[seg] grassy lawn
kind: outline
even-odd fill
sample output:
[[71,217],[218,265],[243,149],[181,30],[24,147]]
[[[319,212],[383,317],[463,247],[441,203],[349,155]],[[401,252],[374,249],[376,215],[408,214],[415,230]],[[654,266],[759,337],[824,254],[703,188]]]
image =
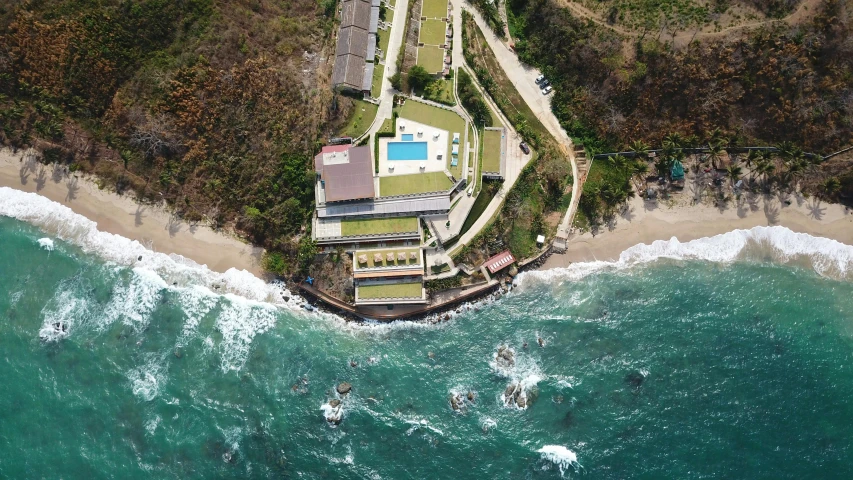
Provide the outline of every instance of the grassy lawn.
[[454,133],[460,133],[460,154],[464,154],[464,143],[465,121],[458,115],[454,112],[415,101],[410,100],[405,103],[404,106],[398,109],[400,117],[406,118],[438,128],[446,130],[449,132],[446,158],[448,159],[447,164],[447,168],[456,179],[461,178],[463,160],[460,158],[456,167],[451,167],[450,164],[452,157],[451,153],[452,149],[452,138]]
[[399,283],[376,285],[358,286],[358,298],[364,300],[369,299],[392,298],[421,298],[423,293],[421,282],[413,282],[409,283]]
[[420,174],[404,175],[385,177],[380,177],[380,196],[382,197],[411,194],[445,191],[453,185],[443,172],[430,172]]
[[421,27],[419,35],[419,42],[428,45],[441,45],[445,44],[446,34],[446,23],[440,20],[426,20],[421,22]]
[[390,40],[390,29],[388,30],[378,30],[377,35],[378,39],[377,46],[382,52],[380,55],[380,59],[385,59],[387,52]]
[[421,16],[429,18],[443,18],[447,17],[447,0],[423,0]]
[[476,198],[474,203],[468,216],[465,220],[459,234],[460,237],[466,233],[473,225],[482,214],[494,197],[499,189],[500,185],[495,183],[495,186],[490,188],[484,188]]
[[417,217],[396,217],[392,218],[360,219],[352,219],[342,220],[341,225],[341,233],[343,237],[354,236],[359,236],[375,234],[409,233],[418,231],[418,221]]
[[502,131],[494,130],[484,130],[483,164],[482,172],[500,172],[500,165],[502,141]]
[[[409,248],[407,249],[386,250],[378,251],[356,251],[354,255],[354,262],[356,270],[360,268],[373,268],[384,267],[407,266],[411,265],[414,266],[420,265],[421,256],[418,248]],[[397,253],[402,252],[406,254],[406,260],[397,261]],[[382,257],[382,261],[378,262],[374,262],[374,254],[379,253]],[[367,255],[367,262],[361,263],[358,259],[360,255]],[[388,252],[394,254],[394,260],[390,262],[386,260]],[[408,259],[411,251],[417,253],[417,258],[413,260]]]
[[422,92],[416,91],[416,94],[420,94],[425,98],[432,101],[452,106],[456,104],[453,94],[453,80],[443,79],[444,78],[432,81]]
[[445,54],[445,50],[434,46],[418,47],[417,64],[425,68],[429,73],[438,73],[443,71],[444,64],[443,62]]
[[377,63],[374,66],[372,83],[371,88],[371,97],[377,98],[380,96],[384,70],[385,70],[385,66]]
[[394,133],[393,132],[393,120],[390,118],[385,118],[377,133],[386,132]]
[[352,114],[346,125],[337,135],[344,136],[357,137],[367,131],[374,119],[378,109],[377,105],[361,100],[354,100],[355,107]]

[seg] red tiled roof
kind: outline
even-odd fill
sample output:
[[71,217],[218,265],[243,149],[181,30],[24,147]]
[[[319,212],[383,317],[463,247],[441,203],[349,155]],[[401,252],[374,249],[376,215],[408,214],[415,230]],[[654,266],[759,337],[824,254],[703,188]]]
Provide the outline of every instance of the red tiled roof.
[[489,272],[493,274],[498,271],[515,262],[515,259],[508,249],[488,259],[484,264],[489,271]]

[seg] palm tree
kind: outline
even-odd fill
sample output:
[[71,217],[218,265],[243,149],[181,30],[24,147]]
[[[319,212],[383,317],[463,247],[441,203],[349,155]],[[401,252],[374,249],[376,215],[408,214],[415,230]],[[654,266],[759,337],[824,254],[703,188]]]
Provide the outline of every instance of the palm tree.
[[745,156],[744,161],[747,167],[752,167],[755,163],[761,156],[759,151],[755,150],[749,150],[746,157]]
[[765,187],[767,187],[769,182],[769,176],[773,173],[775,169],[775,165],[771,161],[767,159],[763,159],[757,163],[756,167],[755,172],[763,176]]
[[724,135],[723,131],[718,127],[708,133],[707,138],[707,142],[709,145],[714,144],[724,145],[729,141]]
[[732,186],[734,186],[736,182],[740,179],[742,172],[741,167],[736,165],[729,165],[726,170],[729,176]]
[[650,147],[650,146],[646,144],[640,140],[635,140],[628,146],[636,155],[638,157],[642,159],[647,159]]
[[711,162],[715,169],[718,168],[717,163],[721,160],[722,156],[722,145],[719,143],[712,143],[708,145],[708,156]]
[[788,141],[784,141],[775,146],[781,159],[786,162],[793,158],[795,153],[797,149],[792,142]]
[[640,188],[645,181],[645,177],[647,177],[649,170],[649,166],[647,162],[643,160],[638,160],[634,162],[632,178],[635,180],[635,189],[642,194],[642,192],[646,189]]
[[663,143],[664,147],[668,146],[673,148],[677,150],[681,148],[683,144],[683,140],[680,134],[676,132],[668,133],[664,138]]
[[841,183],[837,177],[830,177],[823,183],[822,187],[824,192],[828,198],[833,198],[836,193],[841,189]]

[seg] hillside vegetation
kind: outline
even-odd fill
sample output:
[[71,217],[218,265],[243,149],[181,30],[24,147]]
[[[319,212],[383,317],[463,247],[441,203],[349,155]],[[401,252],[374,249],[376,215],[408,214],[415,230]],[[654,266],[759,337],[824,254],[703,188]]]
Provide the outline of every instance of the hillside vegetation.
[[326,117],[331,94],[322,84],[327,66],[318,62],[330,36],[336,5],[334,0],[319,3],[315,0],[270,1],[162,0],[46,0],[6,2],[0,9],[0,141],[15,148],[35,146],[43,151],[44,163],[57,162],[70,170],[94,173],[118,191],[132,190],[141,200],[167,201],[178,216],[187,220],[237,228],[256,242],[295,255],[294,237],[303,229],[312,207],[313,191],[310,159]]
[[[668,133],[680,135],[682,146],[707,145],[712,137],[724,140],[725,146],[772,145],[788,142],[805,151],[826,154],[850,144],[853,132],[853,9],[847,1],[835,0],[816,1],[808,16],[797,22],[770,22],[735,35],[693,41],[683,48],[656,39],[652,33],[643,39],[625,36],[592,20],[579,18],[557,0],[508,0],[517,52],[524,61],[542,68],[554,84],[553,110],[572,137],[596,152],[623,150],[637,140],[659,149]],[[842,180],[852,175],[848,165],[839,171],[837,164],[807,170],[820,178],[830,166],[851,191],[838,193],[853,199],[853,183]],[[793,9],[792,2],[777,2],[784,13]],[[744,2],[753,6],[768,3]],[[775,9],[767,14],[779,15]]]

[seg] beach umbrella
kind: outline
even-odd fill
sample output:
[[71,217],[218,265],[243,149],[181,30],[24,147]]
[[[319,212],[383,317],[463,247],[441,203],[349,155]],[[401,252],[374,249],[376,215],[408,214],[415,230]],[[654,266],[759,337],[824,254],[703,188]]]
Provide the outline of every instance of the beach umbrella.
[[392,252],[388,252],[386,255],[386,261],[389,262],[393,262],[394,260],[394,253]]
[[374,253],[374,263],[381,263],[382,261],[382,256],[380,253],[376,253],[375,255]]
[[418,253],[413,251],[409,253],[409,258],[412,260],[416,260],[418,257]]
[[397,260],[400,261],[405,261],[406,259],[406,253],[404,252],[398,252],[397,256]]
[[361,254],[358,258],[359,263],[367,263],[368,259],[367,255],[365,254]]

